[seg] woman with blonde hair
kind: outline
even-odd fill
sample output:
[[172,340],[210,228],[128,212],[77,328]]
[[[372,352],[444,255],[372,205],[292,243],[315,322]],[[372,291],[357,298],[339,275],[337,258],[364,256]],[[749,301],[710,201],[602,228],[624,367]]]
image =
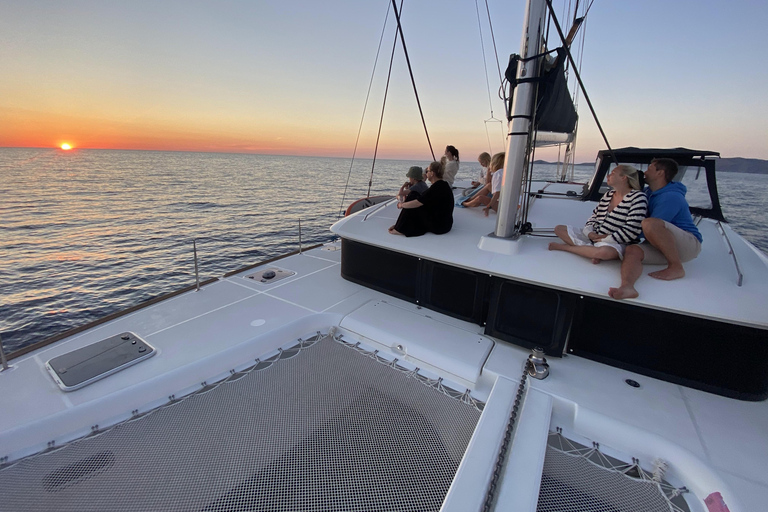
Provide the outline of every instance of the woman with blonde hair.
[[549,243],[549,250],[562,250],[592,259],[592,263],[598,263],[602,260],[623,259],[624,251],[627,245],[638,242],[641,231],[641,224],[647,213],[647,196],[641,189],[639,171],[631,166],[622,164],[614,168],[607,177],[607,184],[612,188],[600,200],[592,215],[582,230],[578,231],[571,226],[559,225],[555,227],[555,233],[564,243]]
[[475,187],[486,184],[488,176],[489,169],[492,158],[490,154],[486,152],[483,152],[479,155],[477,160],[481,167],[478,180],[472,180],[471,185]]
[[460,204],[466,208],[481,206],[488,206],[492,200],[492,195],[500,191],[501,181],[505,157],[505,153],[501,152],[496,154],[490,159],[489,172],[488,178],[485,185],[480,191],[476,193],[469,199]]

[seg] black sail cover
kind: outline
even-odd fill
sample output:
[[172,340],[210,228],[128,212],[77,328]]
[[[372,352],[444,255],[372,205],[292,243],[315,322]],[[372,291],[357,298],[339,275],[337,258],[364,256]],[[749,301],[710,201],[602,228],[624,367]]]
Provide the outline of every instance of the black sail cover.
[[563,133],[574,133],[578,117],[566,82],[564,68],[567,57],[564,48],[557,48],[557,58],[553,67],[542,73],[536,112],[536,130]]

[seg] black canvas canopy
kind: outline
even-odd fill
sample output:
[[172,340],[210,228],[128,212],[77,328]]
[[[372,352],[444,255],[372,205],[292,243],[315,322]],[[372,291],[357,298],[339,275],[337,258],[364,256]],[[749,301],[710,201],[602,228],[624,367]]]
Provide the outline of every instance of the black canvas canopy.
[[720,156],[719,152],[681,148],[666,148],[668,149],[627,147],[613,150],[617,162],[614,159],[610,150],[603,150],[598,153],[596,171],[589,185],[584,190],[583,200],[598,201],[602,195],[600,188],[613,164],[624,164],[647,165],[656,158],[669,158],[675,160],[679,166],[703,167],[706,171],[707,187],[711,204],[711,208],[690,207],[691,213],[704,217],[726,222],[721,209],[715,175],[715,158]]

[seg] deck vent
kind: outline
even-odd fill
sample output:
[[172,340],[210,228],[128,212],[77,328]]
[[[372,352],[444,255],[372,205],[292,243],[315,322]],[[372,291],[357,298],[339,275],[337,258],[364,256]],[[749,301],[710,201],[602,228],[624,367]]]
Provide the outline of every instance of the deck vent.
[[277,267],[271,267],[248,275],[244,277],[250,279],[256,282],[264,284],[271,284],[292,276],[296,275],[296,272],[282,269]]

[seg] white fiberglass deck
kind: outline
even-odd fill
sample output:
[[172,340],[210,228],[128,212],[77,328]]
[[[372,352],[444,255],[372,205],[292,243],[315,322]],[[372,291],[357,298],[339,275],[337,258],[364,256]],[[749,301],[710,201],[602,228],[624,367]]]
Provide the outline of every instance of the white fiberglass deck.
[[[387,228],[395,223],[400,211],[394,201],[364,211],[340,221],[332,227],[332,231],[342,237],[464,268],[595,297],[610,299],[607,294],[609,288],[620,285],[619,260],[594,265],[587,259],[568,253],[548,250],[548,244],[559,239],[539,236],[525,236],[516,242],[488,237],[495,229],[497,215],[484,216],[481,208],[455,208],[453,229],[446,235],[427,234],[421,237],[407,238],[388,234]],[[640,297],[626,302],[640,304],[662,310],[680,311],[695,316],[766,328],[768,323],[765,307],[768,302],[768,258],[732,232],[729,226],[724,227],[735,250],[744,279],[739,287],[737,270],[724,237],[716,223],[704,218],[698,225],[704,239],[699,257],[685,264],[686,278],[676,281],[660,281],[646,275],[661,266],[646,266],[643,274],[636,284]],[[596,204],[559,196],[535,198],[528,217],[535,230],[551,230],[558,224],[584,225]],[[559,193],[581,190],[581,185],[549,184],[545,190]]]
[[[346,281],[340,277],[338,243],[263,265],[297,272],[279,283],[265,285],[244,277],[258,269],[219,280],[195,292],[189,292],[127,315],[12,361],[15,369],[0,373],[0,457],[4,463],[61,444],[168,402],[171,395],[182,396],[253,364],[255,358],[273,355],[288,341],[334,327],[387,353],[413,363],[434,376],[465,385],[487,403],[448,494],[443,510],[479,510],[528,351],[483,337],[483,328],[424,309]],[[572,356],[550,360],[551,374],[545,381],[531,381],[499,492],[499,501],[521,505],[514,510],[535,510],[540,471],[549,430],[558,426],[575,435],[602,443],[601,447],[640,458],[647,466],[658,456],[669,462],[668,475],[675,485],[685,485],[701,498],[717,491],[722,493],[732,512],[758,510],[768,499],[768,478],[764,470],[768,455],[768,408],[765,402],[741,402],[663,382]],[[158,349],[157,356],[79,390],[62,393],[44,369],[45,360],[123,331],[133,331]],[[373,326],[366,311],[375,306],[403,320]],[[457,215],[456,235],[460,235],[468,222]],[[436,336],[413,335],[414,325]],[[627,377],[640,382],[640,389],[624,384]],[[609,267],[584,267],[596,272]],[[397,239],[400,244],[418,240]],[[494,252],[485,257],[503,258]]]

